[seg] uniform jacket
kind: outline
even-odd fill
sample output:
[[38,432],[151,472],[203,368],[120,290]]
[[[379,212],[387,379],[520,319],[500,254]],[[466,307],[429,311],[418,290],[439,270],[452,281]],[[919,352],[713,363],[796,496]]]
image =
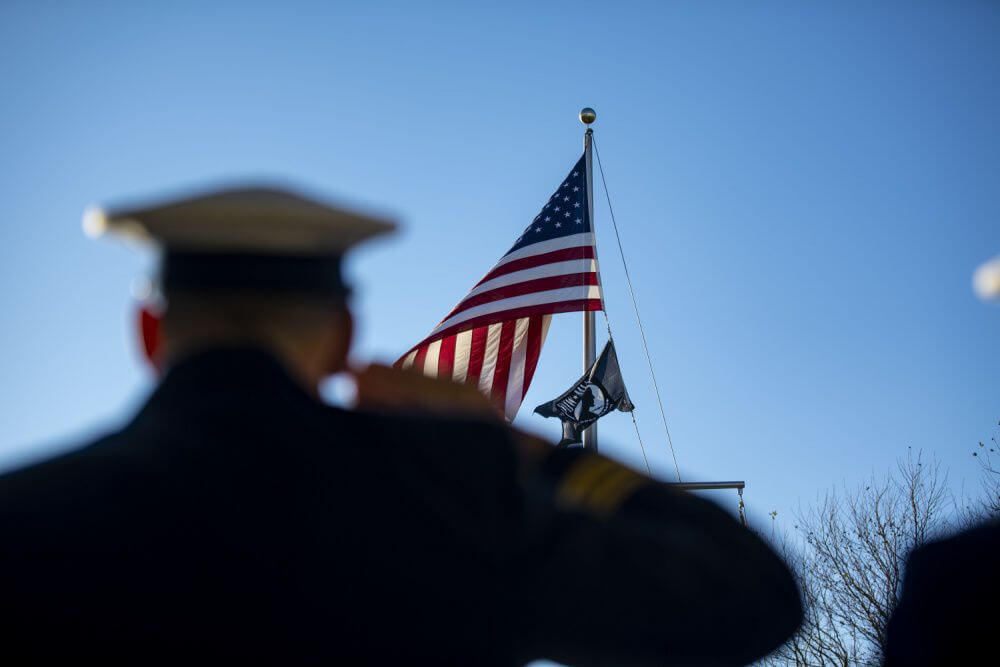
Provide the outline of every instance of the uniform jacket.
[[364,664],[509,665],[544,656],[577,664],[738,664],[759,657],[779,644],[799,623],[798,597],[787,569],[760,541],[712,504],[652,483],[617,483],[624,491],[603,504],[586,500],[594,466],[628,480],[632,474],[590,453],[556,450],[535,473],[520,473],[508,429],[496,423],[365,414],[326,406],[301,389],[275,358],[257,349],[214,349],[193,356],[173,367],[132,421],[121,430],[62,456],[0,477],[0,645],[5,653],[36,661],[90,657],[109,663],[147,663],[206,660]]

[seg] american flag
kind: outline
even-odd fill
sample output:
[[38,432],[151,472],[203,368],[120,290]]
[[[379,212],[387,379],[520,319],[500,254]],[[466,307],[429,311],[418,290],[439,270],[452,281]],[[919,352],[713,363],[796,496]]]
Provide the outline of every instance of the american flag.
[[427,337],[396,362],[397,366],[417,369],[431,377],[449,377],[456,381],[476,385],[509,420],[513,419],[530,385],[553,313],[578,311],[594,311],[603,309],[594,236],[588,212],[587,184],[585,160],[582,156],[511,248],[445,317]]

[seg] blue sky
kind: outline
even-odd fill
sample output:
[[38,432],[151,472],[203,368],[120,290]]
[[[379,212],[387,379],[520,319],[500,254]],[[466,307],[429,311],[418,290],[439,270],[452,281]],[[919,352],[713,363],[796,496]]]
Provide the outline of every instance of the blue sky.
[[[581,151],[580,107],[597,108],[595,130],[682,472],[687,479],[746,479],[750,516],[761,523],[776,509],[780,522],[826,487],[884,471],[910,446],[942,460],[956,489],[977,485],[972,449],[1000,420],[1000,308],[976,300],[969,286],[974,266],[1000,252],[1000,39],[1000,6],[987,2],[813,3],[504,3],[491,7],[450,3],[278,4],[177,2],[156,10],[136,3],[64,6],[54,3],[8,2],[0,6],[0,170],[3,199],[0,355],[0,469],[52,453],[122,422],[149,392],[152,380],[131,343],[132,283],[151,268],[151,256],[113,243],[94,243],[80,232],[80,216],[86,205],[228,179],[274,178],[396,215],[406,226],[402,236],[357,253],[348,267],[360,286],[358,358],[392,359],[423,337],[514,240]],[[601,189],[596,189],[596,224],[609,314],[651,465],[667,479],[672,470]],[[580,374],[579,314],[557,316],[518,424],[557,437],[558,424],[530,414],[530,408],[562,392]],[[620,414],[601,421],[602,450],[633,465],[643,465],[629,419]]]

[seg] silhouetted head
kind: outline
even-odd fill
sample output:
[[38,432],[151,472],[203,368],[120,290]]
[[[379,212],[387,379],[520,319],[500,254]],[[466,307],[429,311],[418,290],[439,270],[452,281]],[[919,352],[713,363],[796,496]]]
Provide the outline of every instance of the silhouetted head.
[[143,350],[153,365],[161,371],[183,357],[206,347],[258,346],[266,348],[281,359],[306,387],[314,391],[321,379],[346,368],[353,326],[348,303],[349,289],[342,278],[341,259],[356,243],[391,231],[394,225],[276,188],[241,188],[215,191],[144,206],[89,210],[84,219],[85,231],[96,236],[106,233],[153,242],[161,251],[158,281],[160,300],[142,305],[139,321]]

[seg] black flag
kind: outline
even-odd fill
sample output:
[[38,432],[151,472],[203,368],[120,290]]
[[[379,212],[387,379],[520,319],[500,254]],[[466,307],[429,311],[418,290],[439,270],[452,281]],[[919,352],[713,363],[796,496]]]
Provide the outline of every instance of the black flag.
[[581,434],[584,429],[601,417],[616,409],[625,412],[630,412],[635,409],[628,396],[621,374],[613,342],[609,340],[599,357],[584,376],[579,379],[572,387],[559,397],[535,408],[534,412],[546,417],[557,417],[562,420],[563,430],[563,438],[558,445],[563,446],[581,441]]

